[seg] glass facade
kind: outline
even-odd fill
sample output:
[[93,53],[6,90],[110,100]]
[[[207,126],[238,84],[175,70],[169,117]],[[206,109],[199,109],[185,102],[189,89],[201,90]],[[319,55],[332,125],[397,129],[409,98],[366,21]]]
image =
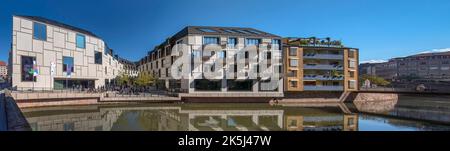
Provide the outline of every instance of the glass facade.
[[80,34],[77,34],[76,37],[76,47],[78,48],[80,48],[84,49],[85,47],[85,36]]
[[33,38],[37,40],[41,40],[46,41],[47,37],[47,33],[46,26],[45,24],[37,23],[38,22],[33,22]]

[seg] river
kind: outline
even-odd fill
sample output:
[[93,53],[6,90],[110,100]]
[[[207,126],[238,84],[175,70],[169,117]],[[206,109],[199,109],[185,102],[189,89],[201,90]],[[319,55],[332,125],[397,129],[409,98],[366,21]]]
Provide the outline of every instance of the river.
[[450,98],[446,96],[428,96],[404,95],[399,97],[399,100],[349,103],[345,104],[333,103],[276,104],[260,103],[226,103],[158,104],[131,104],[72,106],[28,108],[21,109],[32,130],[37,131],[433,131],[450,130]]

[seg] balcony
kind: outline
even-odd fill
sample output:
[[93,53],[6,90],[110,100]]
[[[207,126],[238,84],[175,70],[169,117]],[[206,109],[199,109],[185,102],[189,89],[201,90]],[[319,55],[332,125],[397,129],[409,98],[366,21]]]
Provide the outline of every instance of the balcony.
[[341,85],[339,86],[304,86],[304,90],[307,91],[343,91],[343,86]]
[[304,80],[344,80],[344,77],[342,76],[337,76],[321,75],[304,75]]
[[334,65],[318,64],[305,64],[304,67],[304,69],[309,69],[324,70],[343,70],[343,66],[341,65]]
[[304,58],[307,59],[323,59],[338,60],[343,60],[343,55],[339,54],[320,54],[313,53],[309,54],[304,54]]

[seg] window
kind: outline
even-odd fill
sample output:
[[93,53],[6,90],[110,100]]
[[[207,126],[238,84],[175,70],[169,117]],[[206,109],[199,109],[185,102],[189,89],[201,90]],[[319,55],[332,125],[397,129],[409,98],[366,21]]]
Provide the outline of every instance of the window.
[[76,44],[77,48],[81,48],[84,49],[85,47],[85,36],[80,34],[77,34],[76,37]]
[[95,51],[95,64],[102,64],[102,52]]
[[218,57],[222,59],[226,58],[226,51],[221,51],[218,53]]
[[298,87],[298,82],[296,81],[291,81],[289,82],[291,87],[295,88]]
[[349,82],[349,87],[348,85],[349,89],[355,89],[356,87],[356,81],[354,80],[349,80],[351,81],[347,81]]
[[267,57],[266,55],[267,59],[271,59],[271,55],[272,57],[271,52],[267,52]]
[[73,57],[65,57],[64,55],[63,60],[63,72],[67,72],[68,75],[70,75],[70,73],[74,72],[74,68],[73,63],[74,63],[73,61]]
[[272,42],[272,47],[274,47],[278,49],[276,50],[281,50],[281,41],[278,39],[273,39]]
[[289,50],[289,56],[297,56],[297,51],[298,49],[294,47],[291,47]]
[[248,38],[246,40],[246,44],[247,46],[254,45],[258,46],[259,45],[261,40],[260,39]]
[[203,42],[204,45],[213,44],[218,44],[219,42],[219,38],[215,37],[204,37]]
[[287,72],[287,76],[290,77],[297,77],[297,71],[295,70],[290,70]]
[[348,53],[348,57],[351,58],[356,58],[356,50],[352,49],[350,49]]
[[298,65],[298,60],[296,59],[290,59],[290,64],[288,64],[292,67],[297,67]]
[[258,34],[262,34],[262,33],[255,30],[243,30],[249,33],[255,34],[260,35]]
[[33,65],[34,65],[36,61],[34,57],[22,56],[21,59],[21,64],[22,68],[21,75],[21,80],[24,81],[29,82],[34,81],[35,83],[36,79],[34,76],[34,72]]
[[349,71],[349,74],[351,78],[355,78],[355,71]]
[[356,66],[356,61],[350,60],[349,61],[349,68],[355,68]]
[[47,37],[47,33],[46,26],[45,24],[37,23],[38,22],[33,22],[33,38],[37,40],[41,40],[46,41]]
[[245,51],[245,57],[244,55],[245,59],[247,59],[249,58],[249,52],[247,51]]
[[166,77],[169,77],[169,68],[166,68],[165,73]]
[[206,28],[199,28],[198,30],[202,31],[203,32],[211,32],[209,33],[217,32],[215,30]]
[[197,50],[196,50],[192,52],[192,57],[196,58],[201,56],[201,52]]
[[237,44],[237,38],[229,38],[228,41],[228,47],[233,48],[235,48]]
[[228,33],[237,33],[235,31],[228,29],[224,29],[222,30]]

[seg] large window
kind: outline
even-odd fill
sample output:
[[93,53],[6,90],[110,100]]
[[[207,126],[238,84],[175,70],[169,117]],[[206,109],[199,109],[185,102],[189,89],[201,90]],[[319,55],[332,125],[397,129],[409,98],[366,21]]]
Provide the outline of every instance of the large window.
[[45,24],[41,24],[41,23],[34,22],[33,25],[33,38],[37,40],[41,40],[46,41],[47,37],[47,33],[46,26]]
[[102,64],[102,52],[95,51],[95,64]]
[[85,47],[85,36],[80,34],[77,34],[76,37],[76,44],[77,48],[81,48],[84,49]]
[[259,45],[261,40],[259,39],[251,38],[247,38],[246,40],[246,44],[247,46],[254,45],[258,46]]
[[63,72],[67,72],[68,74],[74,72],[74,67],[73,62],[74,64],[73,57],[65,57],[64,55],[63,60]]
[[227,80],[228,91],[252,91],[253,85],[253,81],[251,80],[240,81],[232,80]]
[[199,79],[195,79],[193,85],[194,83],[194,87],[195,91],[220,91],[221,89],[221,80],[215,80]]
[[219,42],[219,38],[217,37],[204,37],[203,43],[204,45],[213,44],[218,44]]
[[34,57],[22,56],[21,59],[21,63],[22,69],[21,73],[22,81],[28,81],[26,82],[36,81],[35,77],[34,76],[34,72],[33,65],[35,61],[35,59]]

